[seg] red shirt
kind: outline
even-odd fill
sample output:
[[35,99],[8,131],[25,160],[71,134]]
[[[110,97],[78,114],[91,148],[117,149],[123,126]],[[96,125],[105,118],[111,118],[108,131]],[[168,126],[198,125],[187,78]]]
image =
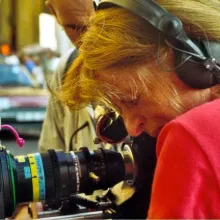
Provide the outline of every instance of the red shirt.
[[152,189],[152,195],[148,214],[148,218],[203,218],[220,218],[220,99],[219,99],[195,108],[191,110],[167,124],[162,130],[158,138],[157,147],[157,162]]

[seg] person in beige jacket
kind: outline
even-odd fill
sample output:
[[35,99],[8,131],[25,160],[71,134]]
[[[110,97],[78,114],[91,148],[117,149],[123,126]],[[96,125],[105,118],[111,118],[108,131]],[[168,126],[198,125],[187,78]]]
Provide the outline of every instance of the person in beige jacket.
[[[74,112],[70,112],[68,108],[64,106],[51,94],[49,101],[44,122],[43,124],[39,142],[39,151],[44,152],[50,149],[60,149],[66,152],[71,150],[75,151],[82,147],[87,147],[90,149],[97,149],[98,146],[93,143],[94,138],[96,137],[94,125],[93,121],[94,113],[92,108],[87,108]],[[55,17],[58,23],[61,25],[72,42],[76,47],[81,34],[86,28],[86,22],[90,15],[94,14],[94,4],[92,0],[49,0],[45,2],[51,12]],[[49,83],[50,88],[54,91],[61,86],[63,78],[68,66],[74,59],[77,55],[77,51],[73,48],[62,58],[58,67],[52,78],[51,83]]]

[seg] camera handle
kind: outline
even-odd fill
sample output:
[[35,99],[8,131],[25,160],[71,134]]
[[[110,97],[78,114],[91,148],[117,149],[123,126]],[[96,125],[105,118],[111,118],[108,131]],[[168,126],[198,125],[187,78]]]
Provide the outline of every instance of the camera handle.
[[[71,215],[55,216],[54,217],[55,212],[53,211],[49,211],[44,213],[38,213],[40,214],[38,219],[41,220],[69,220],[86,219],[112,219],[111,214],[105,213],[102,211],[84,212],[76,214]],[[47,216],[53,216],[51,217],[45,217]],[[57,212],[56,214],[58,214]]]
[[111,197],[111,191],[109,188],[109,191],[103,196],[99,196],[97,197],[97,201],[93,201],[85,198],[78,195],[71,195],[68,199],[63,201],[61,206],[59,209],[40,212],[38,212],[38,219],[41,220],[52,220],[52,219],[56,220],[69,219],[67,220],[74,219],[111,219],[113,214],[115,214],[115,210],[116,206],[113,202],[108,199],[112,198],[113,200],[113,197]]
[[68,199],[63,201],[61,206],[59,209],[55,210],[51,210],[40,212],[38,212],[38,219],[43,220],[52,220],[52,219],[56,220],[69,219],[67,220],[74,219],[111,219],[113,214],[115,214],[117,207],[114,202],[115,198],[114,194],[110,191],[112,190],[110,188],[105,195],[101,196],[97,196],[96,199],[98,201],[93,201],[78,195],[71,195]]

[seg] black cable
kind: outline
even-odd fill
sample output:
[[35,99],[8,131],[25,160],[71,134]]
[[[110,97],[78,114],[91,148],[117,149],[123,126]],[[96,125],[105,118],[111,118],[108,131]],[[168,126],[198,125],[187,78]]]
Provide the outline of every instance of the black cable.
[[89,126],[89,122],[87,120],[84,124],[75,130],[70,139],[69,148],[70,150],[74,150],[72,148],[72,140],[77,133],[86,127]]

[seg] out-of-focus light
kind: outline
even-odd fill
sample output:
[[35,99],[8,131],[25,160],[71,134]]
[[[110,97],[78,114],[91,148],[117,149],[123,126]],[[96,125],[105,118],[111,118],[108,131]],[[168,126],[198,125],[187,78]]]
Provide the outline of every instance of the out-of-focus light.
[[7,56],[11,54],[11,49],[9,45],[7,44],[1,44],[0,47],[0,53],[3,55]]
[[44,47],[45,48],[49,48],[52,50],[57,50],[56,30],[56,22],[55,18],[51,15],[45,13],[41,13],[39,17],[39,21],[40,39],[40,46]]

